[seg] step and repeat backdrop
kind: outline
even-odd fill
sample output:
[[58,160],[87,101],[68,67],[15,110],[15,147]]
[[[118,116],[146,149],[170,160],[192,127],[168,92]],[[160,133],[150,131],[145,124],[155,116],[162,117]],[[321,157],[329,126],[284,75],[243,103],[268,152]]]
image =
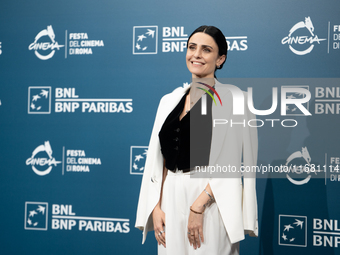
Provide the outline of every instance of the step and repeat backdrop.
[[0,254],[156,254],[157,246],[153,233],[149,234],[145,244],[141,245],[142,233],[134,227],[139,191],[153,123],[160,97],[176,88],[190,83],[191,75],[186,67],[185,59],[187,38],[199,25],[214,25],[223,31],[229,46],[228,60],[222,69],[215,73],[221,82],[235,85],[252,95],[254,105],[249,105],[258,118],[242,125],[258,126],[259,150],[257,173],[257,189],[259,213],[259,238],[246,237],[241,243],[241,254],[340,254],[340,206],[338,197],[340,192],[340,30],[339,1],[202,1],[166,1],[43,1],[3,1],[0,5],[0,185],[1,209]]

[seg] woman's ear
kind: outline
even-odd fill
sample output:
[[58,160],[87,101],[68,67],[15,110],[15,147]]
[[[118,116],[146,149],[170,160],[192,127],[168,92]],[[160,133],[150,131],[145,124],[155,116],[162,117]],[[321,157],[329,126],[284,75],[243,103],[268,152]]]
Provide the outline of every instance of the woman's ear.
[[225,61],[226,59],[226,55],[221,55],[223,56],[219,56],[219,58],[217,60],[216,65],[218,66],[222,65]]

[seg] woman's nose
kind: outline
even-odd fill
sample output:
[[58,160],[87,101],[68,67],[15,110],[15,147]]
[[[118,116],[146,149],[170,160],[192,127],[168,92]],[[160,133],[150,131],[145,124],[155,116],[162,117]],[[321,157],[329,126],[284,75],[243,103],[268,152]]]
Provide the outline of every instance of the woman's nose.
[[200,58],[201,56],[201,50],[200,49],[196,49],[195,53],[194,54],[195,59],[196,58]]

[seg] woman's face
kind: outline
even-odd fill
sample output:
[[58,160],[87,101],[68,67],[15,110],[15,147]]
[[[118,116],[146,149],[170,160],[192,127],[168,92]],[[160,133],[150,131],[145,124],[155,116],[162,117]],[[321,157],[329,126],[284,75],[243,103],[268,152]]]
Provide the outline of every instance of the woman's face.
[[223,63],[225,59],[225,55],[219,56],[218,52],[219,50],[217,45],[213,38],[210,35],[200,32],[193,34],[190,39],[187,46],[186,62],[189,70],[192,74],[192,78],[214,78],[215,68]]

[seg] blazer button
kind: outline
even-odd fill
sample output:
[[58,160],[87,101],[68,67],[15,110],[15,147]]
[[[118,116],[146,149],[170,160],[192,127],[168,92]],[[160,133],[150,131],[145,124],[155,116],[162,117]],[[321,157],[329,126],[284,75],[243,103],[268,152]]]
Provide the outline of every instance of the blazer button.
[[174,130],[177,132],[180,132],[180,128],[178,128]]
[[177,142],[179,139],[177,136],[174,140]]
[[173,149],[178,150],[178,146],[177,146]]

